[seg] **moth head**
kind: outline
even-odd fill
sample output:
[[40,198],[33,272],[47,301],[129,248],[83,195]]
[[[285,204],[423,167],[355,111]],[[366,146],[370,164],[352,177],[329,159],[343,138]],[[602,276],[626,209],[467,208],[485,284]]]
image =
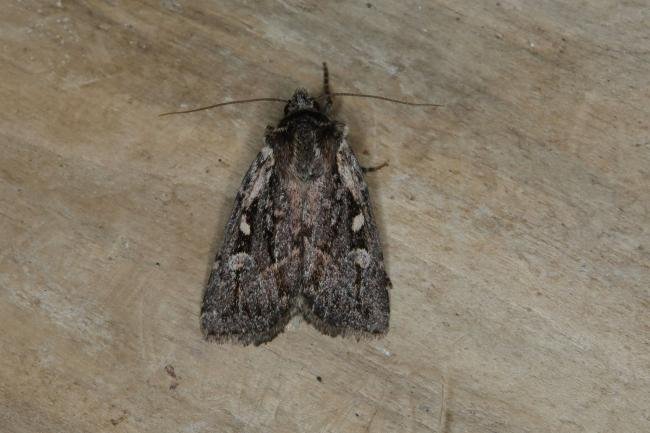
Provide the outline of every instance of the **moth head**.
[[298,88],[294,93],[285,106],[284,111],[285,116],[300,111],[312,111],[319,112],[320,108],[315,98],[310,96],[306,89],[302,88]]

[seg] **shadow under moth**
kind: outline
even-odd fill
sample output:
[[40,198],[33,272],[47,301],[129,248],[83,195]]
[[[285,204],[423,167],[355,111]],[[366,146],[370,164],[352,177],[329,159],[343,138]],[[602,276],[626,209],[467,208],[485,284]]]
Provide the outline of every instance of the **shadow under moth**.
[[346,140],[347,128],[345,124],[330,117],[333,96],[363,96],[411,105],[436,105],[408,103],[379,96],[330,92],[326,65],[324,64],[324,93],[316,99],[300,87],[289,100],[266,98],[227,102],[184,112],[192,112],[229,104],[264,100],[285,102],[284,115],[276,127],[268,126],[264,138],[264,146],[251,165],[242,182],[204,293],[200,319],[201,329],[207,339],[220,342],[229,341],[256,345],[269,341],[279,334],[293,315],[300,314],[324,334],[331,335],[376,336],[386,334],[389,324],[389,290],[391,283],[384,267],[381,245],[362,168]]

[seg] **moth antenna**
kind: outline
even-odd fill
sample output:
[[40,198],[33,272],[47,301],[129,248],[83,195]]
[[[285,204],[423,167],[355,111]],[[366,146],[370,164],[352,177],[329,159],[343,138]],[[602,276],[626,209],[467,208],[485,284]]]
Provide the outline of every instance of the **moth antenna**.
[[400,100],[386,97],[378,95],[364,94],[344,92],[336,92],[329,95],[332,96],[344,96],[359,97],[377,99],[395,103],[412,106],[423,106],[440,107],[445,106],[440,104],[426,103],[417,103]]
[[332,95],[331,90],[329,84],[329,75],[328,68],[326,62],[323,62],[323,95],[321,96],[325,98],[325,107],[324,111],[329,112],[333,104]]
[[163,116],[175,114],[182,114],[196,112],[215,108],[228,105],[262,101],[279,102],[287,103],[289,101],[284,99],[276,98],[253,98],[255,99],[237,100],[233,101],[229,101],[198,108],[188,110],[180,111],[169,112],[160,114],[159,116]]

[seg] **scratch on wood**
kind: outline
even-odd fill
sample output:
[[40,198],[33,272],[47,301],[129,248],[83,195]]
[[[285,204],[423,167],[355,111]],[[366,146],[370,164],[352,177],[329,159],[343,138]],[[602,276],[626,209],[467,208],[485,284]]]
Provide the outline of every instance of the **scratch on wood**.
[[445,392],[445,383],[446,379],[444,376],[441,385],[441,405],[439,419],[439,433],[447,433],[447,400]]

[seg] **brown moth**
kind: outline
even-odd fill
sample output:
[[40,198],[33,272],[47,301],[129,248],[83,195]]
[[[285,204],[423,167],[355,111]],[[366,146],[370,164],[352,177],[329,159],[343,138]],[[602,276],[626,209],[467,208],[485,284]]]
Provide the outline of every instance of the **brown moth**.
[[280,333],[293,315],[300,314],[320,331],[328,335],[376,336],[387,333],[389,322],[389,291],[391,283],[384,268],[382,251],[361,166],[346,140],[347,126],[331,117],[332,96],[362,96],[410,105],[437,106],[433,104],[415,104],[379,96],[330,92],[326,65],[324,64],[324,93],[316,99],[300,87],[287,102],[273,97],[227,102],[184,112],[191,112],[235,103],[265,100],[286,102],[283,117],[276,127],[268,126],[264,138],[264,146],[244,177],[204,294],[201,312],[201,330],[209,340],[260,344],[270,340]]

